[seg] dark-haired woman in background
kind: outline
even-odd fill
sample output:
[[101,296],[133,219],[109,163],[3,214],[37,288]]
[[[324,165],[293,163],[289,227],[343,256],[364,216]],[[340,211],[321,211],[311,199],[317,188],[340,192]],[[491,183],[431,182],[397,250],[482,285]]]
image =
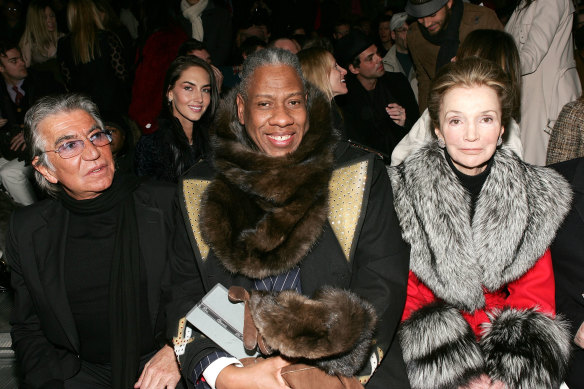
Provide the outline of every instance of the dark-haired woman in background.
[[138,142],[135,149],[136,161],[136,173],[140,176],[149,176],[163,181],[174,182],[195,163],[206,155],[208,151],[208,127],[212,119],[219,100],[219,95],[213,71],[207,62],[197,57],[191,56],[182,56],[173,61],[166,74],[164,86],[163,106],[159,119],[159,128],[156,132],[142,136]]

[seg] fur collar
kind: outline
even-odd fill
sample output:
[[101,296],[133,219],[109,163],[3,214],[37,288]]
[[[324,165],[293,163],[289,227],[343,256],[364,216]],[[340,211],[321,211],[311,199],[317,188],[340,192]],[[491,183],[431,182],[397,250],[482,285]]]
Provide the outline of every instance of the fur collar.
[[466,311],[472,312],[485,306],[483,287],[489,291],[495,291],[520,277],[531,268],[546,250],[569,209],[572,193],[569,184],[558,174],[550,169],[526,164],[505,147],[496,151],[491,171],[478,197],[472,223],[470,219],[470,196],[462,186],[445,159],[443,151],[434,142],[415,153],[400,165],[388,169],[394,190],[396,211],[400,220],[404,238],[411,246],[410,268],[432,290],[437,297]]
[[337,137],[333,132],[330,115],[330,103],[316,90],[310,88],[308,106],[309,128],[296,151],[284,157],[271,157],[259,151],[249,138],[236,116],[235,90],[224,100],[213,127],[212,144],[217,175],[210,184],[203,199],[201,217],[201,227],[204,238],[227,270],[253,278],[261,278],[282,273],[297,265],[307,253],[321,234],[328,213],[328,184],[333,168],[333,152]]

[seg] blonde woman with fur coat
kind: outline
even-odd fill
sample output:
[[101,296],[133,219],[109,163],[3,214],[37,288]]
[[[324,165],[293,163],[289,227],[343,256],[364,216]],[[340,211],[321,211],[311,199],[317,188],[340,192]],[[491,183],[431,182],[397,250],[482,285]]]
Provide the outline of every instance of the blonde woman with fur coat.
[[457,388],[558,388],[564,376],[570,349],[570,336],[563,321],[555,317],[554,282],[549,246],[570,205],[571,191],[568,183],[553,170],[526,164],[505,146],[501,147],[501,137],[511,120],[512,92],[505,75],[496,64],[476,58],[469,58],[445,66],[433,82],[429,102],[430,117],[438,139],[410,155],[400,166],[389,168],[395,199],[394,203],[404,238],[411,246],[410,271],[406,304],[399,335],[412,389]]

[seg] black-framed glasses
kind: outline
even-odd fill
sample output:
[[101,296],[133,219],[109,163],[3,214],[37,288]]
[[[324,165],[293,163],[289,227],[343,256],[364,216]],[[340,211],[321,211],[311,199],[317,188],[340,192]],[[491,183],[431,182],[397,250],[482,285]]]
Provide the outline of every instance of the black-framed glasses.
[[[76,156],[82,153],[84,149],[85,145],[85,139],[75,139],[73,140],[67,140],[56,149],[54,150],[44,150],[45,153],[49,152],[53,152],[57,153],[60,157],[64,159],[68,159]],[[112,136],[110,131],[106,130],[101,130],[93,133],[86,138],[88,140],[96,147],[102,147],[108,145],[112,142]]]

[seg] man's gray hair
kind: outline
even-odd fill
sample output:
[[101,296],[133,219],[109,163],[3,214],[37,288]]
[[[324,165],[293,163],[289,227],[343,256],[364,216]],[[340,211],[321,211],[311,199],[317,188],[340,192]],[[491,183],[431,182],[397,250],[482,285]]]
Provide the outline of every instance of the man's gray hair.
[[305,79],[297,56],[289,51],[287,50],[276,48],[266,48],[251,54],[247,57],[243,64],[243,69],[241,75],[241,81],[236,92],[242,96],[244,100],[247,100],[247,93],[249,89],[249,84],[256,70],[260,67],[272,65],[282,65],[289,66],[294,69],[302,81],[304,90],[306,91],[307,87]]
[[[28,110],[24,118],[25,129],[24,132],[26,142],[29,148],[29,153],[31,162],[35,157],[39,157],[36,163],[37,166],[44,166],[54,171],[54,168],[48,159],[46,153],[47,147],[46,140],[40,133],[39,126],[41,122],[50,116],[80,110],[87,112],[95,121],[100,128],[104,128],[96,105],[88,97],[77,94],[62,94],[64,95],[47,96],[40,99]],[[35,170],[35,179],[40,188],[45,191],[51,196],[55,196],[61,189],[60,185],[48,182],[39,172]]]

